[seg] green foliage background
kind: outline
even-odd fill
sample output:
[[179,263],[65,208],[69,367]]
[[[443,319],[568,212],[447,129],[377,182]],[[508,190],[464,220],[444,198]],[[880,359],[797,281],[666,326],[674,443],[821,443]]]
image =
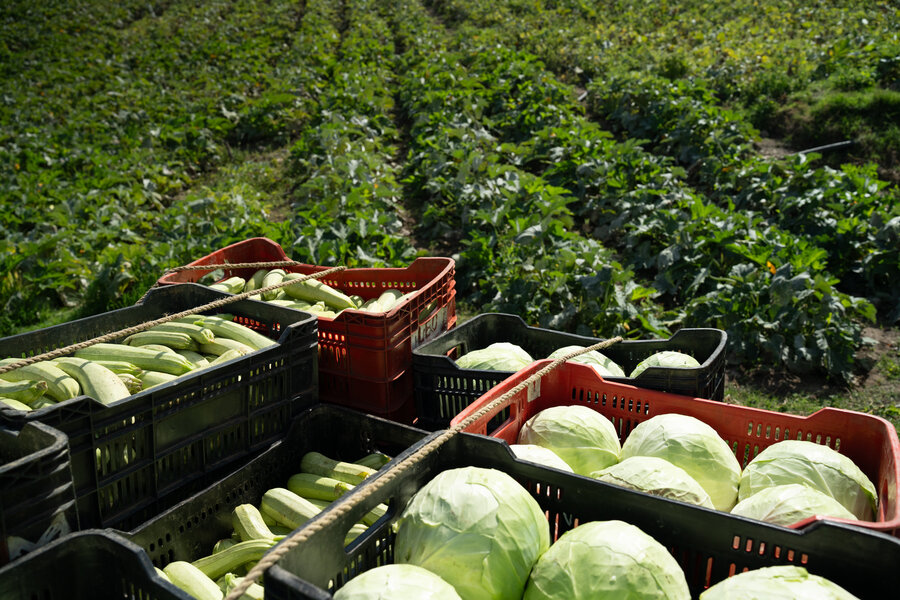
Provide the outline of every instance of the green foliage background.
[[[893,325],[900,319],[900,193],[897,186],[900,143],[900,12],[892,2],[727,1],[441,0],[209,0],[105,0],[29,2],[14,0],[0,6],[0,199],[0,336],[131,304],[166,270],[253,235],[273,238],[297,261],[355,266],[407,265],[417,254],[450,255],[457,259],[458,297],[464,312],[517,312],[534,324],[601,336],[664,337],[683,326],[713,326],[728,330],[730,362],[763,366],[846,382],[859,373],[864,324]],[[766,138],[782,150],[775,156],[760,151]],[[848,140],[837,149],[797,152]]]

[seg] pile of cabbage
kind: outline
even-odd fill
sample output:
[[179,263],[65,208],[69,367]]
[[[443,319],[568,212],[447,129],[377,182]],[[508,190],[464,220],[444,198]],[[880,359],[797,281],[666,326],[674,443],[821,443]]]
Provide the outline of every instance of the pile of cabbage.
[[[395,524],[394,563],[373,568],[350,580],[334,594],[335,600],[388,600],[414,598],[436,600],[527,600],[615,598],[650,598],[687,600],[692,596],[683,570],[668,549],[638,527],[619,520],[585,522],[568,531],[551,544],[550,527],[537,500],[513,478],[500,470],[475,467],[463,467],[442,471],[415,494]],[[832,583],[806,573],[801,567],[763,569],[739,575],[727,588],[724,581],[704,592],[703,600],[742,597],[740,593],[766,589],[767,579],[783,597],[849,599],[854,597]]]
[[[532,416],[521,428],[513,452],[522,459],[557,468],[562,464],[574,473],[639,491],[771,523],[788,526],[810,517],[821,516],[853,520],[874,520],[878,499],[874,484],[851,459],[826,446],[803,440],[785,440],[773,444],[761,452],[742,469],[733,449],[711,426],[694,417],[674,413],[656,415],[637,425],[620,446],[617,430],[606,417],[584,405],[550,407]],[[520,448],[542,447],[540,455],[533,450],[525,454]]]
[[[803,440],[785,440],[769,446],[742,469],[732,448],[712,427],[693,417],[675,414],[657,415],[637,425],[621,446],[616,429],[607,418],[583,405],[553,407],[533,416],[522,428],[512,450],[520,458],[647,493],[785,526],[816,516],[873,521],[878,501],[875,486],[851,459],[826,446]],[[488,370],[516,371],[532,363],[532,357],[520,346],[507,342],[499,342],[460,357],[456,362],[459,367]],[[696,367],[700,364],[690,355],[663,350],[638,363],[629,376],[634,378],[651,366]],[[569,359],[592,366],[601,376],[625,376],[621,367],[600,352],[592,351]],[[548,358],[561,358],[584,347],[568,345],[553,352]]]
[[351,580],[334,594],[336,600],[384,600],[411,598],[481,600],[623,597],[669,598],[675,600],[688,600],[691,596],[683,570],[665,547],[640,529],[623,521],[597,521],[584,523],[567,532],[551,545],[549,524],[537,500],[511,476],[499,470],[476,467],[463,467],[442,471],[414,495],[395,525],[394,564],[373,569]]
[[[657,366],[671,368],[684,368],[699,367],[700,363],[693,357],[687,354],[675,351],[663,351],[655,353],[638,363],[628,376],[621,366],[600,352],[593,350],[568,359],[573,362],[589,365],[602,376],[607,377],[636,378],[649,367]],[[515,372],[534,362],[533,357],[520,346],[509,342],[495,342],[486,347],[468,352],[457,359],[456,364],[459,368],[510,372]],[[561,358],[576,351],[583,350],[584,346],[570,345],[556,349],[546,358],[551,359]]]

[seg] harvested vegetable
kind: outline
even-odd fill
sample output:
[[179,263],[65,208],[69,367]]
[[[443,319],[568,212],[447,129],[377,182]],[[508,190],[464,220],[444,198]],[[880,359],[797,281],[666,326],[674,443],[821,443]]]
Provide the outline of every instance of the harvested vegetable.
[[461,600],[454,587],[437,575],[419,566],[407,564],[390,564],[377,567],[364,572],[352,579],[334,593],[334,600],[405,600],[413,598],[424,600]]
[[465,467],[442,471],[413,496],[398,521],[394,549],[395,562],[418,565],[435,573],[454,586],[461,597],[467,600],[521,598],[529,574],[536,560],[550,545],[549,528],[542,509],[534,498],[510,476],[500,471],[475,467]]
[[804,440],[784,440],[767,447],[747,465],[740,479],[739,499],[743,500],[764,489],[777,485],[791,483],[800,483],[821,491],[835,499],[860,520],[872,520],[877,506],[877,493],[873,483],[850,458],[824,445]]
[[591,477],[616,485],[651,494],[714,509],[711,499],[701,485],[684,470],[661,458],[650,456],[633,456],[600,471],[592,473]]
[[552,450],[535,444],[511,444],[510,448],[517,458],[540,464],[569,472],[573,472],[572,468]]
[[687,354],[675,351],[660,351],[639,362],[631,372],[630,377],[635,379],[649,367],[684,368],[700,367],[700,363],[693,357]]
[[519,346],[508,342],[496,342],[482,349],[474,350],[459,357],[455,362],[459,368],[497,371],[517,371],[534,362],[529,353]]
[[741,476],[741,467],[730,447],[711,426],[691,416],[676,414],[660,414],[652,417],[636,426],[622,445],[621,460],[634,456],[653,456],[664,459],[684,470],[703,487],[717,510],[729,511],[737,501],[738,484]]
[[601,470],[619,461],[620,445],[617,432],[609,419],[594,410],[582,405],[551,407],[539,412],[528,420],[522,427],[518,435],[517,444],[533,444],[548,448],[557,454],[576,473],[587,476],[596,471]]
[[678,563],[664,546],[637,527],[620,520],[587,522],[565,533],[536,561],[522,600],[547,600],[564,598],[568,600],[591,600],[599,598],[627,598],[689,600],[691,596],[684,573]]
[[854,596],[836,584],[823,577],[811,574],[803,567],[787,565],[760,568],[740,573],[721,581],[700,594],[699,600],[859,600]]
[[760,520],[779,525],[788,526],[813,516],[823,516],[853,520],[857,518],[834,498],[820,491],[802,484],[785,484],[766,488],[738,502],[732,510],[732,514]]
[[[621,377],[626,377],[625,373],[619,365],[598,351],[594,350],[580,355],[568,360],[573,362],[590,365],[602,376]],[[555,359],[575,351],[584,349],[584,346],[572,345],[559,348],[548,356],[549,359]]]

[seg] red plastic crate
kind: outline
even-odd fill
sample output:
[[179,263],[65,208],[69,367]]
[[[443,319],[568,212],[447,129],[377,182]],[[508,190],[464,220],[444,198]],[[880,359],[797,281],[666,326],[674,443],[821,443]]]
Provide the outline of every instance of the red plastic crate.
[[[532,416],[549,407],[582,403],[609,418],[616,428],[622,443],[638,424],[658,414],[675,413],[693,416],[713,427],[732,448],[743,467],[770,444],[787,439],[801,439],[827,445],[852,459],[875,484],[879,498],[878,511],[873,522],[837,519],[828,519],[894,535],[900,535],[900,513],[897,500],[897,484],[900,479],[900,442],[895,428],[886,419],[859,412],[826,407],[807,417],[747,407],[639,388],[630,385],[606,381],[589,366],[573,363],[564,363],[478,419],[464,430],[502,439],[514,444],[523,424]],[[455,426],[507,392],[552,361],[543,359],[523,369],[490,390],[453,419],[450,426]],[[801,528],[814,519],[808,519],[791,526]]]
[[[335,318],[318,317],[319,349],[320,399],[382,416],[401,412],[414,400],[411,376],[412,349],[454,326],[456,322],[455,291],[455,264],[452,259],[441,257],[419,257],[406,268],[353,268],[335,273],[320,280],[350,295],[358,295],[367,300],[378,296],[387,289],[397,289],[403,292],[418,292],[385,313],[346,310]],[[216,269],[223,269],[225,277],[238,276],[249,279],[256,268],[228,268],[229,263],[274,262],[290,260],[280,245],[270,239],[259,237],[237,242],[190,263],[194,266],[211,266],[208,270],[182,271],[165,275],[157,281],[161,285],[194,282]],[[307,274],[323,271],[331,267],[299,264],[283,268],[288,271]]]

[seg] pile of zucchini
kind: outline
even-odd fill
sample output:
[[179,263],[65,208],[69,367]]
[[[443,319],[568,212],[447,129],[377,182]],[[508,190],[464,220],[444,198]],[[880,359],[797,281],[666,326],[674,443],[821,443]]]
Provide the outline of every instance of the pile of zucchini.
[[[167,322],[124,338],[120,343],[98,343],[75,351],[71,355],[34,363],[0,374],[0,403],[18,410],[28,411],[42,408],[82,395],[90,396],[105,405],[185,375],[250,353],[277,343],[267,337],[233,321],[233,315],[219,314],[212,316],[193,315]],[[13,364],[23,359],[7,358],[0,361],[0,366]]]
[[[300,471],[289,478],[285,487],[274,487],[265,492],[258,507],[247,503],[236,506],[231,512],[232,536],[217,541],[210,554],[193,561],[173,561],[157,571],[161,576],[199,600],[220,600],[234,588],[264,554],[286,535],[299,527],[387,463],[391,458],[377,451],[351,463],[335,460],[313,450],[302,457]],[[388,507],[382,504],[368,514],[347,533],[343,543],[348,544],[386,513]],[[242,597],[251,600],[262,600],[264,591],[262,585],[254,582]]]
[[[335,318],[344,310],[350,309],[376,313],[386,313],[414,292],[405,293],[396,289],[385,290],[378,297],[367,300],[358,295],[348,295],[316,279],[308,279],[251,297],[251,299],[262,300],[288,307],[313,313],[318,317]],[[210,288],[234,294],[248,292],[268,287],[286,281],[290,281],[303,277],[303,274],[288,272],[282,269],[259,269],[249,280],[236,276],[223,279],[210,285]]]

